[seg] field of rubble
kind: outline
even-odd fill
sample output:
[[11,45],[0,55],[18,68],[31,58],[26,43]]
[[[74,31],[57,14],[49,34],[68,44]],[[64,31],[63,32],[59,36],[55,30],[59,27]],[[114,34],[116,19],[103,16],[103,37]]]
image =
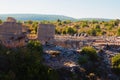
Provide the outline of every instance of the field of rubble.
[[[107,80],[105,79],[112,80],[116,80],[114,79],[118,80],[119,79],[118,75],[114,74],[114,73],[111,68],[111,58],[118,54],[119,52],[119,46],[113,45],[107,45],[100,47],[102,46],[97,47],[99,46],[92,46],[96,49],[97,53],[98,57],[99,55],[99,59],[95,61],[91,62],[93,61],[88,61],[88,63],[84,64],[79,64],[79,62],[78,61],[81,56],[84,56],[80,53],[83,47],[82,47],[79,49],[65,48],[60,46],[50,45],[44,45],[43,48],[43,54],[44,60],[44,64],[52,68],[53,69],[58,70],[60,74],[61,73],[62,73],[61,69],[65,70],[62,72],[67,74],[67,72],[76,74],[76,78],[81,78],[99,80]],[[71,75],[61,75],[63,79],[68,78],[68,80],[69,80],[70,76]],[[93,76],[92,78],[90,77]]]

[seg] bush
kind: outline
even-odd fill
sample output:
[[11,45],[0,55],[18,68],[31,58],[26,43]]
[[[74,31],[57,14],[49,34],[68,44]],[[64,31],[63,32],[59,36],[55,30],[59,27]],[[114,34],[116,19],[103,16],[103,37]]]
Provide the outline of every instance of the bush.
[[120,27],[117,31],[117,35],[120,36]]
[[[42,47],[40,43],[41,42],[35,41],[30,41],[27,46],[27,47],[9,49],[4,47],[5,51],[1,53],[2,50],[0,49],[1,50],[0,53],[0,60],[4,62],[0,62],[4,64],[0,65],[0,80],[58,80],[58,76],[56,71],[42,64]],[[0,47],[1,48],[3,48],[3,47]],[[4,67],[4,71],[3,69]]]
[[36,51],[40,51],[38,52],[42,53],[42,49],[43,51],[41,43],[38,41],[32,41],[32,40],[28,42],[27,46],[31,51],[35,50]]
[[120,74],[120,54],[117,55],[113,57],[112,57],[111,61],[112,59],[111,63],[112,61],[112,69],[113,69],[115,73]]
[[71,35],[76,33],[77,32],[75,28],[69,27],[66,29],[66,33]]
[[96,36],[97,35],[97,31],[96,30],[92,28],[90,32],[91,37],[92,36]]
[[80,56],[78,62],[80,64],[84,64],[88,62],[88,57],[86,56]]
[[86,55],[84,56],[88,56],[89,59],[93,61],[98,59],[98,56],[96,50],[92,47],[86,47],[82,48],[81,54]]

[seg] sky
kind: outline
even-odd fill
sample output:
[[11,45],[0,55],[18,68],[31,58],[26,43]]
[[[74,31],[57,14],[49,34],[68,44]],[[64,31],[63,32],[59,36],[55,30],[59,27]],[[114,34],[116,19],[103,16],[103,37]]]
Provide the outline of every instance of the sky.
[[48,14],[63,15],[75,18],[103,18],[116,19],[120,19],[120,0],[1,0],[0,3],[0,14],[15,14],[17,13],[22,14],[20,13],[27,14]]

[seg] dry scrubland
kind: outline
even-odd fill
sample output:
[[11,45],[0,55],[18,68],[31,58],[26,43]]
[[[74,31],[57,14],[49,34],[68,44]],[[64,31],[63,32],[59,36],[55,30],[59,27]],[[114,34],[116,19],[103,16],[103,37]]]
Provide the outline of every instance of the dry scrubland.
[[[85,47],[83,46],[80,47],[79,50],[68,48],[53,45],[49,44],[43,45],[38,41],[34,40],[35,41],[30,41],[25,45],[27,46],[16,48],[6,48],[5,46],[1,45],[0,46],[0,80],[51,80],[119,80],[120,78],[120,59],[119,54],[120,50],[119,49],[119,45],[113,45],[95,46],[93,45]],[[29,36],[36,37],[37,31],[37,30],[39,23],[46,24],[54,24],[56,29],[55,31],[57,36],[75,36],[80,37],[80,36],[84,37],[83,42],[85,39],[90,39],[89,35],[93,38],[98,38],[101,36],[111,37],[112,36],[120,36],[120,20],[113,20],[105,22],[106,21],[95,21],[97,20],[89,21],[81,21],[73,22],[68,20],[66,21],[56,20],[58,21],[40,21],[42,22],[36,21],[24,21],[26,22],[19,21],[19,23],[21,23],[29,30],[29,34],[26,36]],[[2,22],[0,19],[0,24],[2,24]],[[89,44],[89,40],[88,41]]]

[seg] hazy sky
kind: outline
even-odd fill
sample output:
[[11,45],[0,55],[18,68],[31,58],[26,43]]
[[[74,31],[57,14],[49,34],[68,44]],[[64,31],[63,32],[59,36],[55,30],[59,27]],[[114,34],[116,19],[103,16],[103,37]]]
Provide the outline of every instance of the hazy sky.
[[114,19],[119,18],[120,20],[120,0],[1,0],[0,3],[0,14],[4,14],[5,12],[5,14],[14,13],[26,13],[43,14],[51,14],[64,15],[76,18],[112,18]]

